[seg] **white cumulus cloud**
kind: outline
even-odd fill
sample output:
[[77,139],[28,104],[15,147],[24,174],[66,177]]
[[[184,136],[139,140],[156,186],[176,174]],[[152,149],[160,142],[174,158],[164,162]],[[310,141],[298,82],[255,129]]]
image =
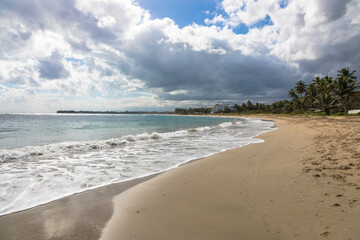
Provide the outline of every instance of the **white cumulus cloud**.
[[[270,102],[286,97],[288,89],[300,78],[311,78],[317,74],[332,74],[341,67],[348,67],[360,71],[360,4],[358,0],[223,0],[220,4],[221,9],[211,18],[205,19],[205,25],[193,24],[180,28],[172,18],[154,18],[148,10],[142,8],[136,1],[128,0],[76,0],[58,1],[34,0],[1,0],[0,8],[0,111],[54,111],[61,108],[99,110],[172,109],[177,106],[207,105],[221,101],[239,102],[249,100]],[[240,34],[236,33],[238,26],[246,26],[248,31]]]

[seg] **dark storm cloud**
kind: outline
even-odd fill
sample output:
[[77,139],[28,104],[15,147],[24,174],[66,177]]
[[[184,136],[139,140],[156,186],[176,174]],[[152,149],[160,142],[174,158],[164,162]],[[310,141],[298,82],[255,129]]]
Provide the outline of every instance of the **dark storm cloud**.
[[319,5],[323,12],[326,17],[327,17],[328,21],[334,21],[342,17],[346,12],[346,5],[351,1],[349,0],[340,0],[342,1],[336,0],[321,0],[320,2],[319,0]]
[[[180,65],[175,59],[170,59],[163,65],[157,68],[157,74],[152,73],[153,65],[149,66],[142,66],[142,71],[146,70],[149,74],[143,74],[148,85],[152,87],[162,87],[165,93],[161,96],[166,99],[173,100],[208,100],[227,99],[231,100],[250,99],[257,95],[276,98],[284,96],[268,95],[275,90],[287,93],[286,92],[298,78],[292,74],[292,70],[286,64],[274,61],[273,59],[246,56],[242,56],[238,53],[233,53],[225,55],[220,55],[196,52],[192,52],[192,56]],[[166,93],[178,90],[187,90],[189,94],[173,95]],[[146,76],[152,76],[155,75],[155,78],[146,78]]]
[[65,78],[69,76],[69,72],[65,69],[63,62],[64,62],[63,56],[62,56],[56,51],[54,51],[49,58],[43,59],[39,61],[40,63],[40,68],[39,66],[40,73],[40,77],[43,78],[51,80],[56,79]]
[[71,39],[67,39],[67,41],[71,46],[73,50],[77,51],[86,52],[90,52],[91,50],[88,46],[86,42],[84,41],[76,41]]
[[[287,91],[299,77],[291,67],[275,58],[266,56],[244,56],[240,52],[231,50],[225,42],[216,41],[216,45],[226,49],[228,53],[224,54],[210,53],[206,51],[195,51],[190,47],[184,48],[183,44],[162,43],[158,44],[159,40],[166,37],[161,32],[150,29],[142,35],[137,37],[136,46],[132,45],[126,47],[127,56],[137,62],[132,67],[131,75],[144,81],[149,88],[160,88],[164,91],[158,96],[167,100],[221,100],[226,99],[231,100],[248,99],[252,99],[256,96],[263,96],[264,99],[271,97],[277,99],[281,97],[286,97]],[[172,91],[184,90],[177,94]],[[285,93],[279,97],[279,92]]]
[[327,48],[322,57],[314,60],[299,61],[299,67],[302,72],[306,73],[310,76],[317,74],[325,75],[329,74],[336,75],[336,71],[344,67],[348,67],[354,70],[360,71],[360,51],[359,53],[360,45],[360,34],[347,41],[336,44],[331,48]]

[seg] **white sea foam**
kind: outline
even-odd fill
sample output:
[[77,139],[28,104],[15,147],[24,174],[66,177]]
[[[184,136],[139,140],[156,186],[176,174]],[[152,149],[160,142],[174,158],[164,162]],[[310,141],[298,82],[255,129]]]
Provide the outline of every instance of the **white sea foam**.
[[216,126],[207,126],[164,133],[138,134],[105,140],[93,141],[66,142],[41,146],[29,146],[20,148],[0,150],[0,215],[22,210],[79,192],[116,182],[124,181],[164,171],[178,166],[188,161],[207,156],[224,150],[263,141],[252,137],[272,129],[274,123],[252,119],[244,119],[220,124]]

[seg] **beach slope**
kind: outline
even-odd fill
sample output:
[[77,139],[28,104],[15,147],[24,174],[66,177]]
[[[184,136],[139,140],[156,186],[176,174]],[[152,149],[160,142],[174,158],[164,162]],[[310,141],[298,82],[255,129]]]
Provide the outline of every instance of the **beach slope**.
[[357,239],[360,234],[360,180],[359,176],[360,160],[360,138],[359,134],[360,118],[285,117],[263,116],[275,120],[278,130],[259,135],[265,142],[223,152],[164,173],[148,181],[142,183],[114,197],[114,213],[103,232],[101,240],[124,239],[156,240],[163,239],[195,239],[199,240],[240,239]]

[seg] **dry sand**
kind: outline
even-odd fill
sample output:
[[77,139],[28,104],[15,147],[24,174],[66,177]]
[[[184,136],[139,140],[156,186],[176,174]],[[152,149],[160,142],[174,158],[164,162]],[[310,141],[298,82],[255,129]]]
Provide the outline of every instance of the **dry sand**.
[[278,117],[269,117],[277,122],[278,130],[260,136],[265,142],[228,151],[182,166],[136,186],[114,197],[115,212],[103,233],[102,240],[128,240],[132,239],[149,240],[178,240],[192,239],[196,240],[243,239],[247,240],[260,239],[360,239],[360,118]]
[[[148,240],[169,240],[184,239],[194,240],[267,239],[360,239],[360,117],[347,118],[295,117],[271,116],[265,115],[260,118],[275,120],[278,130],[258,136],[266,142],[219,153],[204,159],[190,163],[152,178],[139,179],[131,182],[116,184],[78,194],[34,208],[0,217],[0,240],[19,239],[23,240],[32,239],[98,239],[107,221],[111,218],[103,232],[102,239],[129,240],[133,239]],[[112,202],[114,195],[114,209]]]

